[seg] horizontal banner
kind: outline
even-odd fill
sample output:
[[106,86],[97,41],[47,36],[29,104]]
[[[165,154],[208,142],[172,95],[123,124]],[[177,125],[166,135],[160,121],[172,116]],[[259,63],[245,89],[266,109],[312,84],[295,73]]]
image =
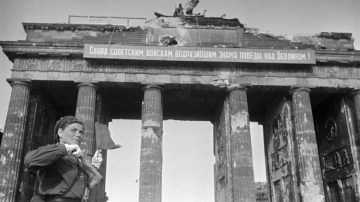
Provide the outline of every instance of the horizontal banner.
[[210,62],[229,62],[252,63],[284,63],[307,64],[315,64],[315,54],[314,50],[285,50],[263,49],[253,49],[231,48],[220,48],[186,47],[168,47],[146,46],[129,46],[117,45],[95,44],[85,44],[84,49],[84,58],[122,59],[137,60],[151,60],[174,61],[187,61]]

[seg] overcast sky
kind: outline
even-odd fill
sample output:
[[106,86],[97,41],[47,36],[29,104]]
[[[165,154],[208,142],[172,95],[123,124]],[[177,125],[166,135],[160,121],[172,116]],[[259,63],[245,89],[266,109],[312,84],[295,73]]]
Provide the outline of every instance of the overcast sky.
[[[360,48],[360,0],[304,0],[300,1],[292,0],[218,0],[201,0],[194,13],[202,13],[206,9],[206,17],[218,17],[226,13],[226,18],[237,18],[248,27],[254,27],[266,32],[277,34],[316,34],[323,31],[330,32],[351,32],[355,39],[356,49]],[[214,197],[213,177],[212,126],[210,122],[191,122],[165,121],[163,147],[164,152],[163,179],[163,202],[187,201],[192,202],[204,202],[213,201]],[[59,23],[66,23],[69,15],[132,17],[143,17],[150,19],[155,17],[153,13],[157,12],[169,15],[173,13],[175,5],[180,3],[184,5],[187,1],[171,0],[101,0],[57,0],[0,0],[0,41],[6,41],[25,40],[25,35],[21,23],[26,22]],[[112,137],[124,147],[114,151],[109,151],[107,190],[111,202],[123,201],[130,202],[138,200],[138,186],[140,143],[141,126],[139,121],[114,121],[110,126]],[[4,127],[11,89],[6,81],[11,75],[12,64],[0,49],[0,128]],[[252,123],[252,137],[254,154],[255,181],[265,181],[263,150],[261,128]]]

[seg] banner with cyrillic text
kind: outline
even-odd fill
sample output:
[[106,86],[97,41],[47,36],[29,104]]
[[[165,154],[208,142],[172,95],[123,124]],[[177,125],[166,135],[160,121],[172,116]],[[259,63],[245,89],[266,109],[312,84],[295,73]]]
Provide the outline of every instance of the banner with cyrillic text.
[[95,44],[85,44],[84,49],[84,58],[122,59],[133,60],[150,60],[173,61],[187,61],[210,62],[225,62],[260,63],[285,63],[308,64],[315,64],[315,54],[314,50],[285,50],[263,49],[224,48],[184,47],[168,47],[146,46],[129,46],[117,45]]

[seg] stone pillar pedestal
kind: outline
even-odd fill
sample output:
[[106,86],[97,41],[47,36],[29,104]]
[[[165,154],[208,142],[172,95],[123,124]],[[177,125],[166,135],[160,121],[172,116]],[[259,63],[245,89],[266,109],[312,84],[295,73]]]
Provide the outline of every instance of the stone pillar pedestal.
[[139,202],[161,202],[162,174],[162,139],[163,121],[162,100],[161,89],[157,86],[149,85],[144,88],[144,97],[142,105],[142,123],[141,146],[140,169],[139,199]]
[[0,201],[5,202],[11,202],[15,201],[17,192],[19,187],[19,181],[20,167],[23,163],[23,145],[25,134],[25,128],[28,109],[28,105],[29,101],[31,84],[29,82],[19,81],[14,81],[11,83],[12,89],[8,111],[0,150]]
[[255,187],[253,165],[252,152],[250,130],[249,113],[248,109],[247,96],[247,88],[237,85],[235,86],[228,87],[229,94],[230,136],[231,165],[232,175],[232,193],[234,202],[246,202],[255,201]]
[[293,88],[291,91],[292,97],[293,115],[293,119],[295,130],[295,149],[296,151],[298,179],[300,194],[301,201],[306,202],[314,201],[321,202],[325,201],[322,177],[315,131],[311,105],[310,98],[310,89],[306,88]]
[[78,96],[76,110],[76,117],[83,121],[84,125],[85,132],[84,133],[84,137],[80,147],[83,148],[84,156],[88,162],[91,162],[91,157],[94,153],[96,148],[95,139],[96,141],[94,130],[95,113],[96,99],[96,85],[89,83],[82,83],[78,85]]

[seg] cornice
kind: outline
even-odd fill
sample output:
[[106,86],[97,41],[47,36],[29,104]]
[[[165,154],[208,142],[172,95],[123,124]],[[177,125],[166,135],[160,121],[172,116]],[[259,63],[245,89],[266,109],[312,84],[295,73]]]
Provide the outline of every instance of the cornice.
[[84,45],[83,43],[62,43],[40,42],[16,41],[0,41],[0,46],[2,47],[3,51],[12,62],[16,57],[20,57],[25,55],[28,56],[62,56],[83,57],[83,53]]
[[342,51],[324,50],[315,50],[316,60],[317,63],[325,63],[332,62],[348,64],[349,63],[360,63],[360,51],[356,50],[352,51]]
[[48,48],[53,47],[57,48],[58,47],[68,47],[83,48],[84,46],[84,44],[83,43],[65,42],[34,42],[22,40],[18,40],[20,41],[0,41],[0,46],[5,47],[10,46],[27,47],[31,46],[32,47],[44,47]]
[[[32,30],[49,30],[66,31],[64,30],[71,31],[75,31],[75,30],[79,31],[83,30],[92,31],[123,31],[128,29],[125,26],[121,25],[114,25],[106,24],[108,25],[94,24],[77,24],[57,23],[22,23],[23,27],[26,32]],[[130,28],[133,29],[135,28]]]

